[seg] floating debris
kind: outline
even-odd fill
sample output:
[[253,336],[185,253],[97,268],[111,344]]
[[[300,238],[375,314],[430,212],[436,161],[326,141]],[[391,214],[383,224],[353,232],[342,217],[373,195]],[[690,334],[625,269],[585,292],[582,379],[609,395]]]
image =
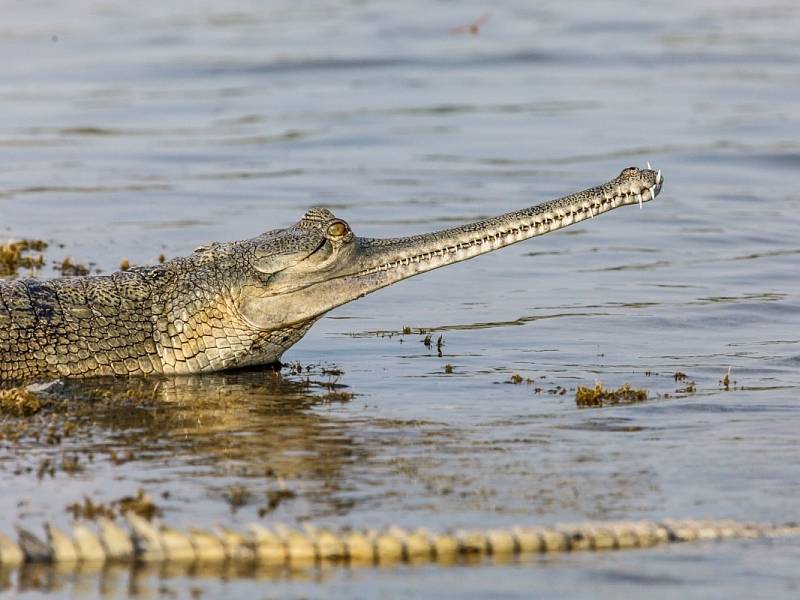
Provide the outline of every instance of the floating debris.
[[629,404],[647,401],[647,392],[643,389],[634,389],[627,383],[615,390],[605,389],[599,381],[592,389],[584,386],[579,386],[576,391],[576,395],[575,399],[577,406],[582,408]]
[[686,380],[687,378],[687,374],[680,371],[678,371],[674,373],[674,379],[676,382],[680,382]]
[[448,363],[444,367],[444,372],[447,374],[452,374],[454,370],[454,366],[453,365]]

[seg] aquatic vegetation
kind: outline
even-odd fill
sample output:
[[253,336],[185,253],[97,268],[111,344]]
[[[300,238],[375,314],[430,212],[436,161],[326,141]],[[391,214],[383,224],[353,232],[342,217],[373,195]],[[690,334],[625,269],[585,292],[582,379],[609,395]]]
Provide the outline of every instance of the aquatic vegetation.
[[60,272],[61,275],[66,277],[71,276],[84,276],[89,274],[90,270],[88,266],[78,263],[73,262],[71,257],[67,256],[61,261],[63,262],[55,264],[55,269]]
[[82,503],[76,502],[67,506],[66,511],[71,513],[74,519],[94,520],[101,517],[113,519],[117,514],[113,506],[99,502],[95,503],[91,498],[85,495]]
[[732,383],[735,387],[736,381],[732,382],[730,376],[732,367],[728,367],[727,374],[726,372],[725,376],[721,379],[720,384],[724,389],[726,391],[730,391],[732,388]]
[[[524,377],[518,373],[514,373],[506,383],[517,385],[524,383],[531,385],[535,383],[534,379],[530,377]],[[552,393],[557,393],[558,390],[547,390]],[[537,392],[542,390],[537,387]],[[559,389],[562,386],[558,386]]]
[[243,485],[236,484],[231,486],[225,491],[224,496],[230,507],[232,512],[236,512],[237,509],[247,504],[251,498],[251,494],[247,487]]
[[[0,276],[15,276],[20,268],[32,270],[42,267],[44,264],[44,255],[41,253],[47,248],[48,244],[41,240],[30,240],[25,239],[18,241],[10,241],[4,244],[0,245]],[[29,255],[30,252],[38,252],[39,254],[33,255]]]
[[[19,241],[10,241],[0,246],[0,277],[15,277],[21,268],[33,272],[45,266],[45,258],[44,251],[50,246],[46,241],[24,239]],[[89,274],[94,263],[90,263],[87,265],[75,262],[69,255],[62,259],[53,261],[52,266],[53,270],[65,277],[84,276]]]
[[85,495],[82,502],[76,502],[66,506],[66,511],[72,514],[75,519],[83,519],[93,521],[100,518],[113,519],[131,512],[149,521],[155,517],[161,516],[162,512],[155,504],[151,497],[144,490],[139,489],[136,496],[127,496],[107,503],[97,502]]
[[335,402],[343,403],[351,401],[354,395],[353,393],[345,391],[337,390],[333,390],[335,391],[330,391],[320,396],[320,401],[332,403]]
[[597,382],[593,388],[583,386],[579,386],[576,391],[575,399],[577,406],[581,408],[598,407],[613,405],[619,405],[636,403],[646,401],[648,397],[645,389],[634,389],[627,383],[615,390],[608,389],[604,388],[600,382]]
[[276,509],[282,502],[294,499],[297,497],[296,492],[283,487],[276,490],[269,490],[267,493],[267,504],[259,509],[258,512],[259,516],[262,517]]
[[23,388],[11,388],[13,389],[0,390],[0,414],[4,414],[18,417],[34,415],[40,411],[43,405],[38,396],[34,393]]
[[121,516],[122,515],[131,512],[149,521],[162,514],[161,510],[155,503],[149,494],[142,489],[138,489],[136,496],[127,496],[113,502],[112,504]]

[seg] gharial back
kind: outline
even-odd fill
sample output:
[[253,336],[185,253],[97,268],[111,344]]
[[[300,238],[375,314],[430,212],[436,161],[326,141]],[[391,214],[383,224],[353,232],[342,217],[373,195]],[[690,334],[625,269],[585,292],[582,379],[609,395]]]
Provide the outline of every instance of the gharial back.
[[108,276],[71,278],[43,281],[32,279],[0,282],[0,380],[24,380],[70,376],[125,374],[140,371],[146,373],[161,372],[160,362],[154,341],[151,302],[154,280],[143,272],[122,272]]
[[284,350],[303,336],[313,321],[274,331],[256,331],[238,317],[225,290],[213,273],[204,269],[203,260],[181,258],[156,267],[135,269],[110,275],[46,280],[29,279],[0,282],[0,382],[10,382],[110,375],[177,374],[208,371],[277,361]]

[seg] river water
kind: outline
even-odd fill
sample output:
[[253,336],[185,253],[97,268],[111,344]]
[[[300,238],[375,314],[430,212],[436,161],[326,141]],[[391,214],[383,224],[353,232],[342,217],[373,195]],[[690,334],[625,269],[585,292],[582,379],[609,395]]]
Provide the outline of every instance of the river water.
[[[800,168],[800,6],[788,0],[671,2],[471,2],[118,2],[4,2],[0,38],[0,239],[46,239],[48,263],[68,257],[104,271],[188,253],[200,243],[244,238],[295,222],[310,205],[326,205],[363,236],[387,237],[428,231],[527,206],[605,181],[628,165],[662,168],[667,182],[658,200],[411,280],[332,311],[283,357],[301,368],[169,380],[97,381],[64,387],[71,403],[55,415],[5,420],[0,447],[0,530],[9,533],[17,522],[39,531],[43,520],[69,524],[68,505],[87,497],[104,504],[144,489],[172,524],[312,523],[337,527],[425,526],[436,530],[595,519],[702,517],[783,522],[800,519],[800,405],[800,196],[793,178]],[[617,597],[645,590],[653,598],[797,597],[800,541],[725,542],[606,554],[567,555],[501,566],[332,570],[295,577],[218,579],[155,572],[121,576],[115,587],[93,576],[9,574],[3,585],[28,597],[270,597],[274,596]],[[647,402],[589,409],[576,406],[575,387],[596,383],[647,389]],[[453,29],[485,16],[477,34]],[[354,394],[344,403],[325,396],[331,388]]]

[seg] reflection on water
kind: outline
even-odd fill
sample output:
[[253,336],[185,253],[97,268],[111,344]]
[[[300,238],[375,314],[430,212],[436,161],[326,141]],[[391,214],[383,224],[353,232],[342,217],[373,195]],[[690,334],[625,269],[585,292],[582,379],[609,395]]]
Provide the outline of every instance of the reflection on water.
[[333,574],[333,565],[313,569],[290,569],[242,564],[183,564],[163,565],[137,564],[132,566],[119,564],[101,565],[86,564],[74,565],[67,564],[53,566],[42,564],[26,565],[16,571],[0,571],[0,592],[5,590],[18,593],[43,592],[67,594],[72,598],[112,598],[130,596],[141,598],[172,597],[185,590],[190,596],[201,595],[204,585],[212,584],[219,581],[240,580],[255,584],[274,583],[290,580],[294,582],[323,582]]
[[[189,455],[213,470],[219,464],[241,464],[243,474],[272,472],[283,477],[318,475],[324,480],[328,472],[335,478],[341,458],[351,453],[353,444],[340,425],[309,409],[320,404],[320,389],[333,383],[317,373],[309,373],[307,379],[288,380],[276,371],[243,372],[231,374],[212,374],[208,377],[148,378],[125,380],[97,380],[64,384],[58,393],[70,399],[70,406],[75,415],[83,415],[76,403],[89,402],[84,409],[98,435],[107,436],[109,445],[138,453],[159,450],[174,456]],[[119,410],[127,402],[134,402],[135,410]],[[98,394],[102,398],[101,409],[97,408]],[[312,375],[321,378],[312,382]]]
[[[207,377],[99,379],[53,384],[43,394],[47,406],[38,423],[6,421],[5,460],[0,465],[7,475],[29,472],[38,492],[26,501],[23,516],[53,516],[47,490],[56,488],[65,474],[82,481],[113,473],[113,480],[87,496],[97,501],[109,501],[121,496],[120,481],[130,480],[168,506],[172,501],[202,506],[205,496],[212,502],[229,504],[232,511],[250,503],[263,514],[278,508],[269,504],[270,492],[289,489],[288,499],[300,494],[306,504],[321,504],[331,513],[347,512],[351,503],[341,496],[345,465],[364,459],[364,449],[353,439],[345,423],[326,416],[326,409],[333,409],[329,390],[341,387],[334,376],[315,370],[287,379],[277,371],[265,370],[217,374]],[[66,457],[77,463],[77,469],[67,469]],[[45,460],[54,468],[42,469]],[[303,489],[290,489],[300,481]],[[16,428],[17,440],[8,435]],[[182,488],[185,480],[193,491]],[[8,509],[16,499],[8,497]]]

